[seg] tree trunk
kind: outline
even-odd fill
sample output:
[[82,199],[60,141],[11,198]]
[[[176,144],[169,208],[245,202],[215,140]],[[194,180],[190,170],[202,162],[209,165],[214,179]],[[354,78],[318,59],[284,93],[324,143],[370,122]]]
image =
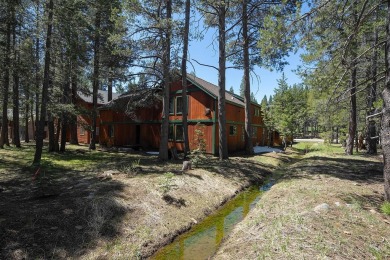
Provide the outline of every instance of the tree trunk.
[[[377,81],[377,66],[378,52],[376,46],[373,51],[372,62],[372,71],[371,73],[373,78],[371,86],[368,90],[367,97],[367,116],[371,115],[375,113],[374,102],[376,101]],[[377,139],[372,138],[376,136],[376,122],[373,120],[367,120],[366,129],[367,129],[366,134],[366,144],[367,154],[377,154]],[[379,36],[378,31],[376,28],[374,38],[374,46],[378,45],[378,40]]]
[[15,12],[13,12],[12,20],[13,22],[13,49],[14,53],[13,66],[13,92],[12,96],[13,102],[13,118],[12,122],[13,126],[12,128],[13,132],[12,138],[12,142],[15,146],[19,148],[21,147],[20,136],[20,120],[19,113],[20,115],[19,108],[19,92],[20,82],[19,71],[20,58],[19,54],[17,50],[17,41],[16,28],[17,20],[16,22]]
[[53,16],[53,9],[54,7],[53,0],[49,0],[47,7],[48,16],[47,25],[46,44],[45,49],[44,82],[43,80],[41,107],[40,114],[40,118],[38,123],[36,143],[36,147],[33,164],[36,165],[40,165],[41,158],[43,147],[44,131],[46,116],[47,105],[49,84],[50,69],[51,55],[50,57],[51,45],[52,28]]
[[184,148],[184,158],[186,158],[190,150],[189,146],[188,127],[188,122],[187,118],[188,114],[187,91],[187,58],[188,52],[189,32],[190,10],[190,0],[186,0],[185,9],[185,23],[183,35],[183,54],[181,67],[182,81],[182,93],[183,109],[182,122],[183,126]]
[[52,115],[51,112],[49,112],[47,113],[48,123],[48,137],[49,142],[48,147],[48,152],[55,152],[55,131],[54,120]]
[[[159,158],[162,160],[168,160],[168,140],[169,118],[169,112],[170,78],[170,59],[171,37],[171,27],[169,23],[168,24],[165,33],[163,63],[164,90],[163,95],[163,115],[161,127],[161,137],[159,151]],[[166,0],[167,13],[166,16],[167,21],[170,21],[172,13],[172,0]]]
[[[64,81],[63,90],[62,100],[62,104],[66,105],[69,104],[70,84],[70,80],[71,66],[70,62],[66,64]],[[65,152],[66,144],[67,131],[68,119],[68,112],[64,111],[62,114],[61,127],[59,126],[61,130],[60,134],[61,134],[60,146],[59,151],[61,152]],[[70,53],[67,53],[66,57],[69,57]]]
[[[72,61],[71,78],[71,101],[74,107],[78,106],[77,105],[77,73],[78,73],[76,61],[74,60]],[[77,115],[72,114],[69,119],[70,121],[70,144],[76,145],[80,144],[78,143],[77,128]]]
[[219,134],[219,160],[228,159],[227,135],[226,134],[226,121],[225,98],[226,72],[226,34],[225,30],[226,22],[226,7],[224,1],[219,1],[219,5],[218,10],[219,13],[218,18],[218,29],[219,33],[218,37],[219,47],[219,61],[218,94],[218,112]]
[[11,45],[11,33],[12,27],[11,29],[12,18],[14,10],[13,11],[10,7],[9,12],[9,16],[7,16],[6,43],[5,52],[4,67],[3,90],[2,118],[0,140],[0,148],[4,148],[4,144],[9,145],[8,134],[8,99],[9,93],[10,71],[10,67]]
[[94,52],[94,60],[93,83],[93,101],[92,118],[92,122],[91,139],[89,147],[92,151],[96,149],[96,138],[97,116],[97,95],[98,95],[100,66],[99,62],[100,58],[100,38],[101,16],[101,12],[100,7],[98,7],[96,13],[95,21]]
[[[35,129],[33,132],[33,139],[37,141],[37,134],[39,122],[39,114],[40,116],[39,109],[40,104],[39,100],[40,94],[39,96],[40,84],[40,64],[39,59],[40,61],[39,48],[40,43],[39,34],[39,18],[37,18],[36,24],[36,28],[37,32],[36,32],[35,53],[35,104]],[[39,9],[40,1],[38,0],[37,3],[36,13],[38,14],[39,13]]]
[[30,112],[31,124],[32,128],[33,140],[37,139],[35,137],[35,122],[33,112],[33,110],[31,106]]
[[35,83],[35,126],[35,130],[33,134],[34,138],[34,140],[37,140],[37,133],[39,126],[39,117],[40,113],[39,108],[40,104],[39,100],[40,96],[39,93],[40,88],[39,71],[39,40],[37,37],[36,42],[36,58],[35,56],[36,62],[36,68],[35,74],[36,72]]
[[349,135],[347,140],[346,153],[346,154],[351,155],[353,154],[354,141],[355,139],[357,123],[357,118],[356,97],[356,80],[357,72],[356,61],[354,60],[356,56],[355,54],[355,50],[352,50],[353,54],[352,59],[353,59],[352,64],[351,82],[350,87],[350,108],[349,129]]
[[[58,147],[58,138],[56,137],[55,124],[55,119],[53,115],[50,110],[47,113],[48,123],[49,141],[48,152],[58,152],[59,148]],[[55,78],[56,70],[55,72],[56,64],[56,56],[54,56],[52,64],[53,64],[53,69],[51,74],[49,77],[48,96],[52,95],[53,91],[53,79]],[[48,102],[50,99],[49,97]]]
[[110,74],[108,81],[108,100],[107,100],[108,102],[112,100],[113,83],[113,79]]
[[250,111],[251,111],[250,86],[250,71],[249,48],[248,28],[247,5],[247,0],[242,0],[242,27],[244,44],[243,47],[244,74],[244,92],[245,114],[245,146],[246,154],[251,155],[254,153],[253,147],[252,136],[252,117]]
[[336,142],[334,143],[338,144],[339,142],[339,128],[337,125],[336,130],[336,137],[335,135]]
[[[56,126],[55,131],[55,143],[54,141],[55,147],[54,147],[55,152],[59,152],[59,140],[61,128],[61,120],[59,119],[57,119],[57,124],[54,125]],[[55,121],[53,122],[55,123]]]
[[30,139],[29,138],[29,123],[30,105],[30,84],[27,89],[25,91],[25,96],[26,100],[25,109],[25,143],[29,143]]
[[390,201],[390,137],[390,76],[390,0],[387,0],[387,14],[386,35],[385,58],[385,69],[386,73],[385,82],[385,87],[382,93],[384,106],[383,110],[382,121],[381,141],[383,153],[384,163],[383,172],[384,170],[384,184],[385,200]]

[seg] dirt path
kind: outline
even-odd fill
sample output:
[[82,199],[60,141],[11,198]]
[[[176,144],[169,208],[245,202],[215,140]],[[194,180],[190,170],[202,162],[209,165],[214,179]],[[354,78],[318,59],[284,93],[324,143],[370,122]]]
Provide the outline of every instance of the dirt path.
[[281,179],[265,194],[257,205],[223,243],[214,258],[219,259],[321,259],[325,258],[334,259],[390,259],[390,218],[380,213],[380,206],[383,201],[383,192],[382,163],[379,157],[347,156],[331,151],[323,152],[315,151],[304,156],[298,161],[291,165],[287,165],[281,172]]

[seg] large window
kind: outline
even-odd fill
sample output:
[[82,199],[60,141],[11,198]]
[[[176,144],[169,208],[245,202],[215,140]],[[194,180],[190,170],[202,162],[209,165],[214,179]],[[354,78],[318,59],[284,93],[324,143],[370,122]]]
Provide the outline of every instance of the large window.
[[170,124],[169,126],[168,139],[171,141],[175,141],[180,142],[184,140],[184,134],[183,127],[182,125],[178,125]]
[[184,135],[183,126],[181,125],[176,125],[176,131],[175,140],[178,141],[183,141],[184,139]]
[[172,141],[174,140],[174,126],[175,125],[171,124],[169,125],[168,138],[168,139]]
[[[174,114],[178,115],[181,115],[183,112],[183,101],[182,96],[175,96],[170,98],[169,108],[169,112],[172,116]],[[188,100],[189,100],[187,95],[187,109],[188,107]]]

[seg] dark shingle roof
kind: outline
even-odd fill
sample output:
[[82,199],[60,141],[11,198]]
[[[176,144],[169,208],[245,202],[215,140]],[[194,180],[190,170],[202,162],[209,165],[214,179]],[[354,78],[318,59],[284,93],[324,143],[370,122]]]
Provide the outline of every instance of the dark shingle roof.
[[[209,82],[197,77],[192,74],[187,74],[187,78],[190,82],[199,87],[209,94],[215,98],[218,98],[218,86],[215,85]],[[227,102],[230,102],[235,104],[239,106],[244,106],[243,98],[236,95],[228,91],[225,91],[225,98]]]
[[147,88],[143,89],[131,90],[118,96],[109,102],[105,103],[100,109],[112,109],[122,111],[134,110],[134,109],[142,107],[152,107],[157,105],[161,100],[160,89],[154,89]]

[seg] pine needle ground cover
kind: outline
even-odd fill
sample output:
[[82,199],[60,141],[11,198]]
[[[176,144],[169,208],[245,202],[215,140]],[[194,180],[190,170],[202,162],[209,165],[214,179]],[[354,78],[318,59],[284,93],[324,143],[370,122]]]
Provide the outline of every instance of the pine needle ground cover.
[[383,181],[382,170],[383,165],[381,156],[371,157],[361,154],[350,156],[345,156],[341,147],[335,145],[331,146],[320,144],[308,144],[300,143],[287,152],[291,154],[300,152],[300,159],[278,170],[280,180],[262,198],[255,208],[244,221],[239,224],[217,253],[216,259],[388,259],[390,255],[390,218],[380,210],[383,203]]

